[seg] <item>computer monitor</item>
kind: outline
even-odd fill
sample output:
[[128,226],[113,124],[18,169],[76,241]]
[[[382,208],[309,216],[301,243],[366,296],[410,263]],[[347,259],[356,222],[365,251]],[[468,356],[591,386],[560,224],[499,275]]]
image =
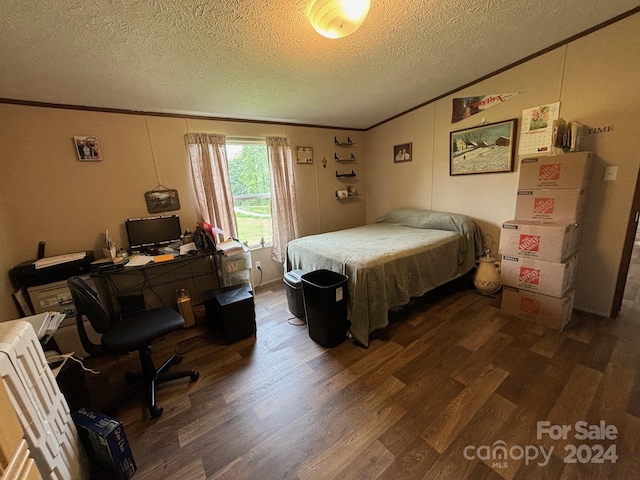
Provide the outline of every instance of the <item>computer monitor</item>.
[[155,249],[181,240],[181,229],[179,217],[175,215],[164,216],[137,218],[133,218],[125,220],[125,224],[130,247],[131,250],[136,250],[143,251]]

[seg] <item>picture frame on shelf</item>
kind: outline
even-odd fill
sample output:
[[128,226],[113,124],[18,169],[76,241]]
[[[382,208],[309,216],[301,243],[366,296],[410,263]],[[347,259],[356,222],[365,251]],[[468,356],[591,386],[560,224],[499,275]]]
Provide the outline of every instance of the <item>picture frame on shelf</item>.
[[398,145],[394,145],[394,163],[407,162],[412,161],[412,142]]
[[296,160],[297,164],[313,164],[313,147],[297,147],[297,153]]
[[517,132],[517,118],[488,124],[450,132],[450,176],[474,174],[512,172],[514,168],[514,163]]

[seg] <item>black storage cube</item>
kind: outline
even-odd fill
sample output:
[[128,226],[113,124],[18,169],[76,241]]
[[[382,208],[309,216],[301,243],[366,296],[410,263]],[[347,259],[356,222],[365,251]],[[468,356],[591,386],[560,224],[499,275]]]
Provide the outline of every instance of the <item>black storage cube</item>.
[[301,276],[305,273],[303,270],[293,270],[284,274],[284,282],[287,286],[285,291],[287,298],[289,311],[296,317],[301,318],[305,318],[304,302],[303,297]]
[[204,301],[207,322],[210,327],[222,332],[225,342],[229,344],[256,334],[256,328],[254,302],[250,283],[238,286],[217,290],[210,290],[205,292]]
[[337,346],[345,340],[349,324],[347,317],[347,276],[333,271],[322,269],[307,273],[302,276],[303,296],[307,322],[310,338],[321,345],[329,348]]

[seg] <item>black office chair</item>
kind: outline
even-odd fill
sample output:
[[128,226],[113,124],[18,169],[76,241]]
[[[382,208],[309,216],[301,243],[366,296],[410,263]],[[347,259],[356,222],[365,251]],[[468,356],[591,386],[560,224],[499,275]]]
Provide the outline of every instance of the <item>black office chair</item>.
[[[131,314],[119,320],[113,321],[99,300],[96,293],[80,277],[71,277],[67,282],[70,289],[77,312],[76,321],[81,342],[85,350],[91,355],[114,354],[123,354],[138,350],[143,373],[126,372],[127,382],[142,381],[148,389],[150,415],[156,419],[163,413],[163,407],[156,403],[156,384],[180,378],[190,377],[191,381],[196,381],[199,377],[199,372],[193,370],[170,373],[164,373],[172,365],[180,363],[181,357],[174,354],[158,369],[154,367],[150,346],[151,342],[172,331],[182,329],[184,325],[183,317],[172,309],[163,307],[146,310]],[[97,345],[91,342],[84,327],[83,317],[87,318],[95,331],[102,335],[101,344]]]

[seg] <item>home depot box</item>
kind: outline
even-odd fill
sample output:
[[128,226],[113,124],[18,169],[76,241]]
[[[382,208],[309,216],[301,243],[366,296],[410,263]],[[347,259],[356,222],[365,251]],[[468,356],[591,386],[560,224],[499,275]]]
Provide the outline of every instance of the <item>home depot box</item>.
[[122,423],[118,420],[86,408],[82,408],[71,414],[78,431],[81,440],[92,465],[110,478],[121,480],[127,480],[136,472],[136,466]]
[[549,262],[514,256],[502,255],[500,276],[502,284],[554,297],[563,297],[575,283],[577,270],[577,255],[572,256],[564,263]]
[[580,214],[586,209],[586,191],[583,189],[535,189],[533,190],[518,190],[516,202],[516,211],[515,218],[519,220],[543,220],[575,222]]
[[589,152],[576,152],[552,156],[546,156],[523,158],[520,164],[520,169],[518,190],[525,190],[551,188],[585,189],[592,172],[592,158]]
[[581,227],[580,223],[546,222],[512,220],[502,224],[499,246],[499,254],[533,258],[544,261],[553,262],[562,262],[578,251]]
[[566,297],[560,298],[545,295],[507,286],[503,286],[501,310],[508,314],[552,328],[560,330],[571,320],[572,313],[575,296],[575,290],[570,290]]

